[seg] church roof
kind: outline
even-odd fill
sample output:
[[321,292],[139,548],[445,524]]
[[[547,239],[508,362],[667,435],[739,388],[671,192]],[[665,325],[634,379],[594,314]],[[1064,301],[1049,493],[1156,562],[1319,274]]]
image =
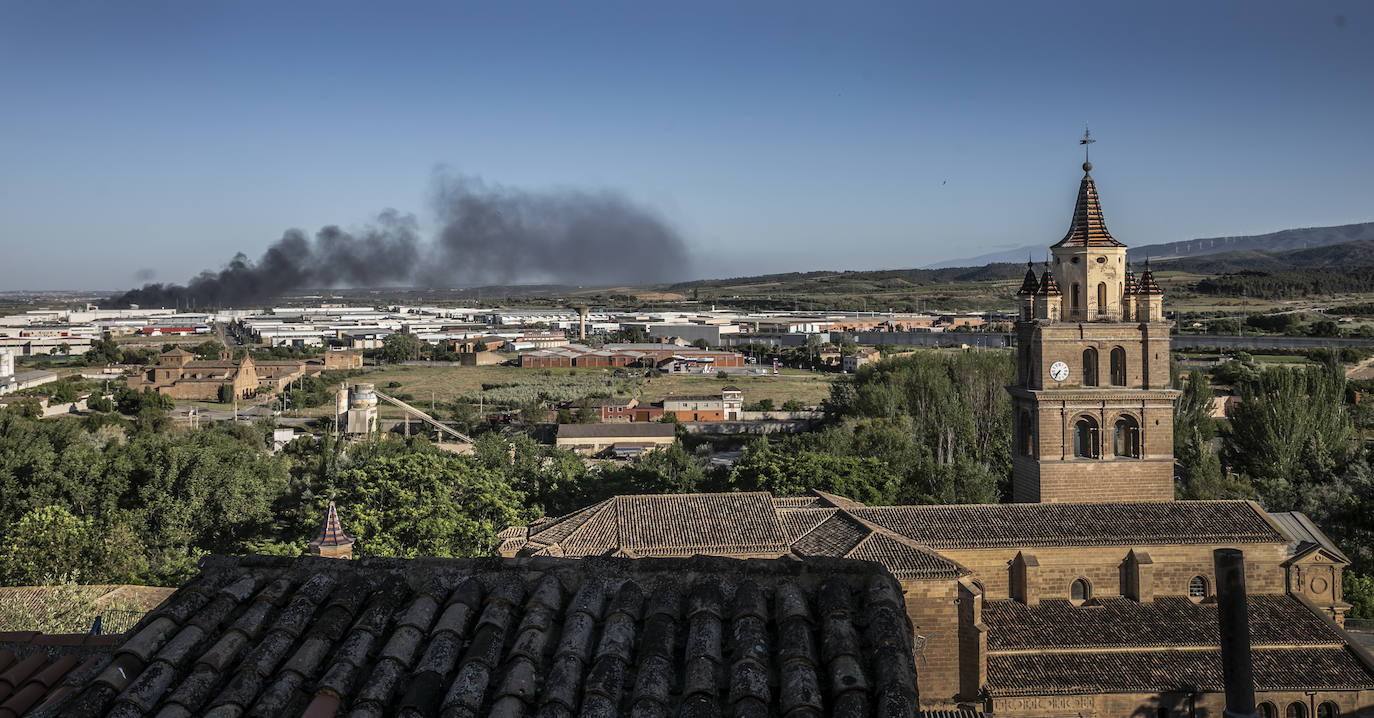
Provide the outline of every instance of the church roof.
[[[1047,599],[1032,607],[1015,600],[985,601],[982,618],[988,629],[988,686],[992,695],[1058,694],[1092,692],[1123,692],[1222,691],[1217,605],[1212,599],[1196,603],[1183,596],[1164,596],[1145,603],[1122,597],[1093,599],[1078,607],[1066,599]],[[1251,593],[1248,602],[1256,688],[1263,690],[1374,687],[1374,674],[1349,649],[1340,631],[1292,596]]]
[[1089,172],[1091,165],[1085,162],[1085,172],[1081,182],[1070,228],[1065,236],[1055,247],[1123,247],[1126,246],[1111,236],[1106,227],[1103,213],[1095,184]]
[[137,625],[63,700],[39,715],[437,715],[666,715],[915,716],[918,712],[912,631],[898,583],[877,564],[832,559],[772,560],[702,557],[667,559],[371,559],[343,561],[315,558],[209,556],[201,561],[202,574]]
[[1017,292],[1018,296],[1027,296],[1034,295],[1038,288],[1038,282],[1033,268],[1028,261],[1027,267],[1027,271],[1020,288]]
[[1140,278],[1140,283],[1136,294],[1145,295],[1158,295],[1162,294],[1162,290],[1157,283],[1151,270],[1147,264]]
[[602,555],[617,550],[633,555],[671,556],[701,553],[745,555],[754,554],[787,554],[788,546],[770,494],[763,492],[738,493],[616,496],[558,519],[530,527],[523,553],[536,553],[555,546],[566,556]]
[[745,556],[760,555],[848,558],[877,561],[900,579],[956,578],[967,573],[965,568],[915,541],[857,517],[853,512],[864,504],[814,490],[809,496],[775,498],[765,492],[623,496],[615,497],[559,518],[502,531],[500,551],[504,554],[564,556],[683,556],[697,554]]
[[947,505],[875,507],[852,510],[858,517],[937,550],[1052,546],[1266,543],[1287,543],[1287,539],[1266,520],[1261,509],[1248,501],[1170,501],[1162,502],[1116,502],[1090,503]]
[[1128,268],[1125,274],[1124,287],[1124,291],[1125,295],[1133,295],[1138,292],[1139,286],[1134,272]]
[[1052,296],[1059,296],[1062,294],[1051,272],[1047,268],[1042,276],[1037,293],[1041,295]]
[[194,354],[181,348],[180,346],[177,346],[172,349],[162,353],[160,357],[180,357],[195,356]]
[[312,548],[326,546],[330,547],[351,545],[355,542],[343,532],[336,510],[335,503],[331,500],[328,505],[326,520],[319,534],[308,544]]
[[633,556],[734,555],[813,555],[876,559],[902,578],[934,578],[963,575],[963,567],[937,554],[940,550],[1050,546],[1123,546],[1274,543],[1287,544],[1290,539],[1274,527],[1254,503],[1243,501],[1111,502],[1083,504],[1021,504],[870,507],[813,490],[814,497],[773,497],[764,492],[618,496],[561,517],[502,531],[502,551],[530,555],[589,556],[616,554]]

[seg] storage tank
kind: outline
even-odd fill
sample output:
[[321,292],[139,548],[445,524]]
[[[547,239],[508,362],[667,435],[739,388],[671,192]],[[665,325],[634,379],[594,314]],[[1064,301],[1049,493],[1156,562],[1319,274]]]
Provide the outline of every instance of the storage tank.
[[349,406],[352,409],[358,409],[375,408],[377,405],[377,399],[375,385],[368,383],[360,383],[353,386]]

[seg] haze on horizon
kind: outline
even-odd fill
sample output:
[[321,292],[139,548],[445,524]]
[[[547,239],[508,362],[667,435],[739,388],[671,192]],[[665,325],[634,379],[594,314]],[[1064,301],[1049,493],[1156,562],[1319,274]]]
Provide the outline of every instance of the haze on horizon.
[[1095,173],[1112,233],[1129,245],[1369,221],[1374,184],[1374,82],[1374,6],[1360,2],[1074,5],[768,2],[448,4],[141,2],[115,5],[63,2],[0,4],[0,167],[0,289],[127,288],[149,281],[183,283],[202,270],[220,270],[238,251],[255,258],[294,227],[311,236],[325,226],[363,231],[388,209],[414,217],[417,236],[433,241],[446,225],[430,198],[436,168],[534,194],[609,193],[663,221],[691,250],[694,278],[819,269],[909,267],[1058,239],[1066,228],[1082,160],[1076,141],[1086,121],[1093,127]]

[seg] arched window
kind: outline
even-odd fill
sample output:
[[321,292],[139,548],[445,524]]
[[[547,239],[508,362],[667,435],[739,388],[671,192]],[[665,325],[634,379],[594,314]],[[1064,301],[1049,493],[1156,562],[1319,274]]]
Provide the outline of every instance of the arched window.
[[1020,415],[1019,424],[1019,434],[1021,454],[1025,456],[1033,456],[1035,447],[1034,432],[1031,416],[1029,412],[1024,412]]
[[1340,718],[1340,709],[1335,703],[1327,701],[1320,704],[1317,710],[1317,718]]
[[1082,458],[1099,458],[1098,429],[1097,423],[1092,417],[1084,416],[1075,423],[1073,435],[1074,445],[1074,456]]
[[1082,382],[1084,386],[1098,386],[1098,354],[1096,348],[1090,347],[1083,351],[1082,357],[1083,363],[1083,370]]
[[1188,587],[1188,596],[1195,601],[1201,600],[1207,598],[1207,582],[1205,578],[1199,575],[1190,579]]
[[1110,353],[1110,381],[1113,386],[1126,386],[1126,353],[1123,347],[1114,347]]
[[1261,718],[1278,718],[1277,708],[1272,702],[1263,702],[1257,706],[1259,714]]
[[1118,457],[1133,458],[1141,458],[1139,425],[1133,417],[1123,416],[1114,423],[1114,455]]
[[1082,305],[1080,295],[1080,288],[1078,283],[1073,283],[1071,286],[1071,307],[1074,312],[1080,312]]
[[1070,585],[1070,597],[1071,601],[1078,603],[1084,602],[1091,598],[1091,587],[1087,580],[1083,578],[1078,578]]
[[1301,702],[1296,701],[1288,704],[1285,714],[1285,718],[1307,718],[1307,710],[1305,705]]
[[1097,286],[1097,306],[1099,314],[1105,313],[1107,309],[1107,288],[1105,283],[1099,283]]

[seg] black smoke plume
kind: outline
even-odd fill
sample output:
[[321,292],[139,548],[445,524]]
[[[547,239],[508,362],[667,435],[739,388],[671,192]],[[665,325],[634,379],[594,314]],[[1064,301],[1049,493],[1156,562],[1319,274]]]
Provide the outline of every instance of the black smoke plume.
[[387,209],[372,225],[353,235],[333,226],[322,228],[311,240],[301,230],[289,230],[255,262],[239,252],[220,272],[205,271],[184,285],[150,283],[111,299],[113,306],[172,307],[212,307],[249,306],[307,289],[409,285],[433,287],[454,287],[483,284],[547,282],[569,284],[653,283],[681,278],[689,269],[690,256],[681,238],[665,222],[616,193],[567,190],[538,193],[487,185],[477,178],[441,176],[434,181],[433,206],[441,228],[432,242],[422,243],[415,218]]

